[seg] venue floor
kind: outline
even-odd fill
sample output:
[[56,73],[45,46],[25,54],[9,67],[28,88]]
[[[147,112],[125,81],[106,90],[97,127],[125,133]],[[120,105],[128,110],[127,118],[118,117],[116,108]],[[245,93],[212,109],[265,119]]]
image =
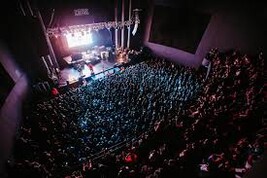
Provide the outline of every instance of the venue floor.
[[94,65],[93,66],[93,70],[95,75],[92,74],[90,69],[88,65],[84,65],[83,69],[80,71],[79,71],[73,67],[70,66],[60,71],[59,76],[59,87],[62,87],[67,85],[67,81],[71,84],[78,82],[80,77],[84,78],[88,78],[91,77],[91,79],[96,80],[103,77],[108,74],[113,73],[119,70],[119,68],[117,67],[113,67],[115,66],[115,62],[111,62],[106,60],[101,60],[100,62]]

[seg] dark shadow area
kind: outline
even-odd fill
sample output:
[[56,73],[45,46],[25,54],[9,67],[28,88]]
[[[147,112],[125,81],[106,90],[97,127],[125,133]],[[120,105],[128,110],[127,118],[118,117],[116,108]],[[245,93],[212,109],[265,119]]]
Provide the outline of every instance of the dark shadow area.
[[6,98],[14,86],[15,83],[14,82],[7,72],[6,71],[2,65],[1,63],[0,65],[0,79],[1,83],[0,88],[0,106],[1,108],[4,103]]
[[156,5],[154,8],[154,13],[149,42],[155,43],[175,48],[192,53],[195,53],[196,50],[204,32],[208,24],[210,19],[210,15],[198,12],[191,9],[187,9],[168,7],[160,6]]

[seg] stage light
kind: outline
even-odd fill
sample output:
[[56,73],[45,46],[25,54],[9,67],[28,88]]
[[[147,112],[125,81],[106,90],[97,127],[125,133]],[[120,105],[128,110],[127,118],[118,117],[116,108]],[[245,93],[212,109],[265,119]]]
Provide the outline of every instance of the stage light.
[[134,28],[132,32],[133,37],[136,33],[138,28],[138,24],[140,23],[138,11],[139,12],[142,10],[140,9],[135,9],[133,10],[134,14],[134,21],[135,23]]
[[135,23],[134,28],[132,32],[133,37],[136,33],[138,28],[138,23]]

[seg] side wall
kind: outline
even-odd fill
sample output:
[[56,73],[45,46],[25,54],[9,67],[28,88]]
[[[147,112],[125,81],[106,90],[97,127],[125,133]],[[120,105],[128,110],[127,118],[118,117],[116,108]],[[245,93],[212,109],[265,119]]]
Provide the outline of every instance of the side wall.
[[155,54],[172,60],[183,65],[197,67],[200,65],[207,52],[212,48],[218,48],[222,50],[233,49],[238,49],[246,53],[253,54],[257,53],[261,50],[266,52],[267,41],[265,33],[266,29],[264,22],[266,18],[262,12],[253,10],[249,11],[246,9],[243,10],[242,7],[229,9],[215,7],[199,8],[198,12],[199,11],[211,14],[211,18],[209,23],[205,31],[199,44],[195,54],[190,53],[177,49],[149,42],[149,38],[150,34],[153,16],[153,9],[154,11],[153,4],[148,11],[147,24],[144,39],[144,44],[152,50]]
[[11,153],[14,139],[15,137],[16,131],[22,116],[22,111],[23,101],[26,96],[28,87],[28,83],[26,75],[20,71],[20,70],[14,62],[12,58],[4,47],[0,45],[0,61],[13,80],[14,80],[15,84],[13,88],[6,99],[5,102],[0,110],[0,177],[5,177],[3,176],[4,168],[4,163],[5,161]]

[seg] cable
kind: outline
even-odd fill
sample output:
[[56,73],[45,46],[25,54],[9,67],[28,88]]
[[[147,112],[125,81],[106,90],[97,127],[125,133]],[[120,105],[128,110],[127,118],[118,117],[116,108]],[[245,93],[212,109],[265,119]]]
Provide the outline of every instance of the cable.
[[55,9],[53,9],[49,23],[48,27],[51,27],[54,17],[55,11]]

